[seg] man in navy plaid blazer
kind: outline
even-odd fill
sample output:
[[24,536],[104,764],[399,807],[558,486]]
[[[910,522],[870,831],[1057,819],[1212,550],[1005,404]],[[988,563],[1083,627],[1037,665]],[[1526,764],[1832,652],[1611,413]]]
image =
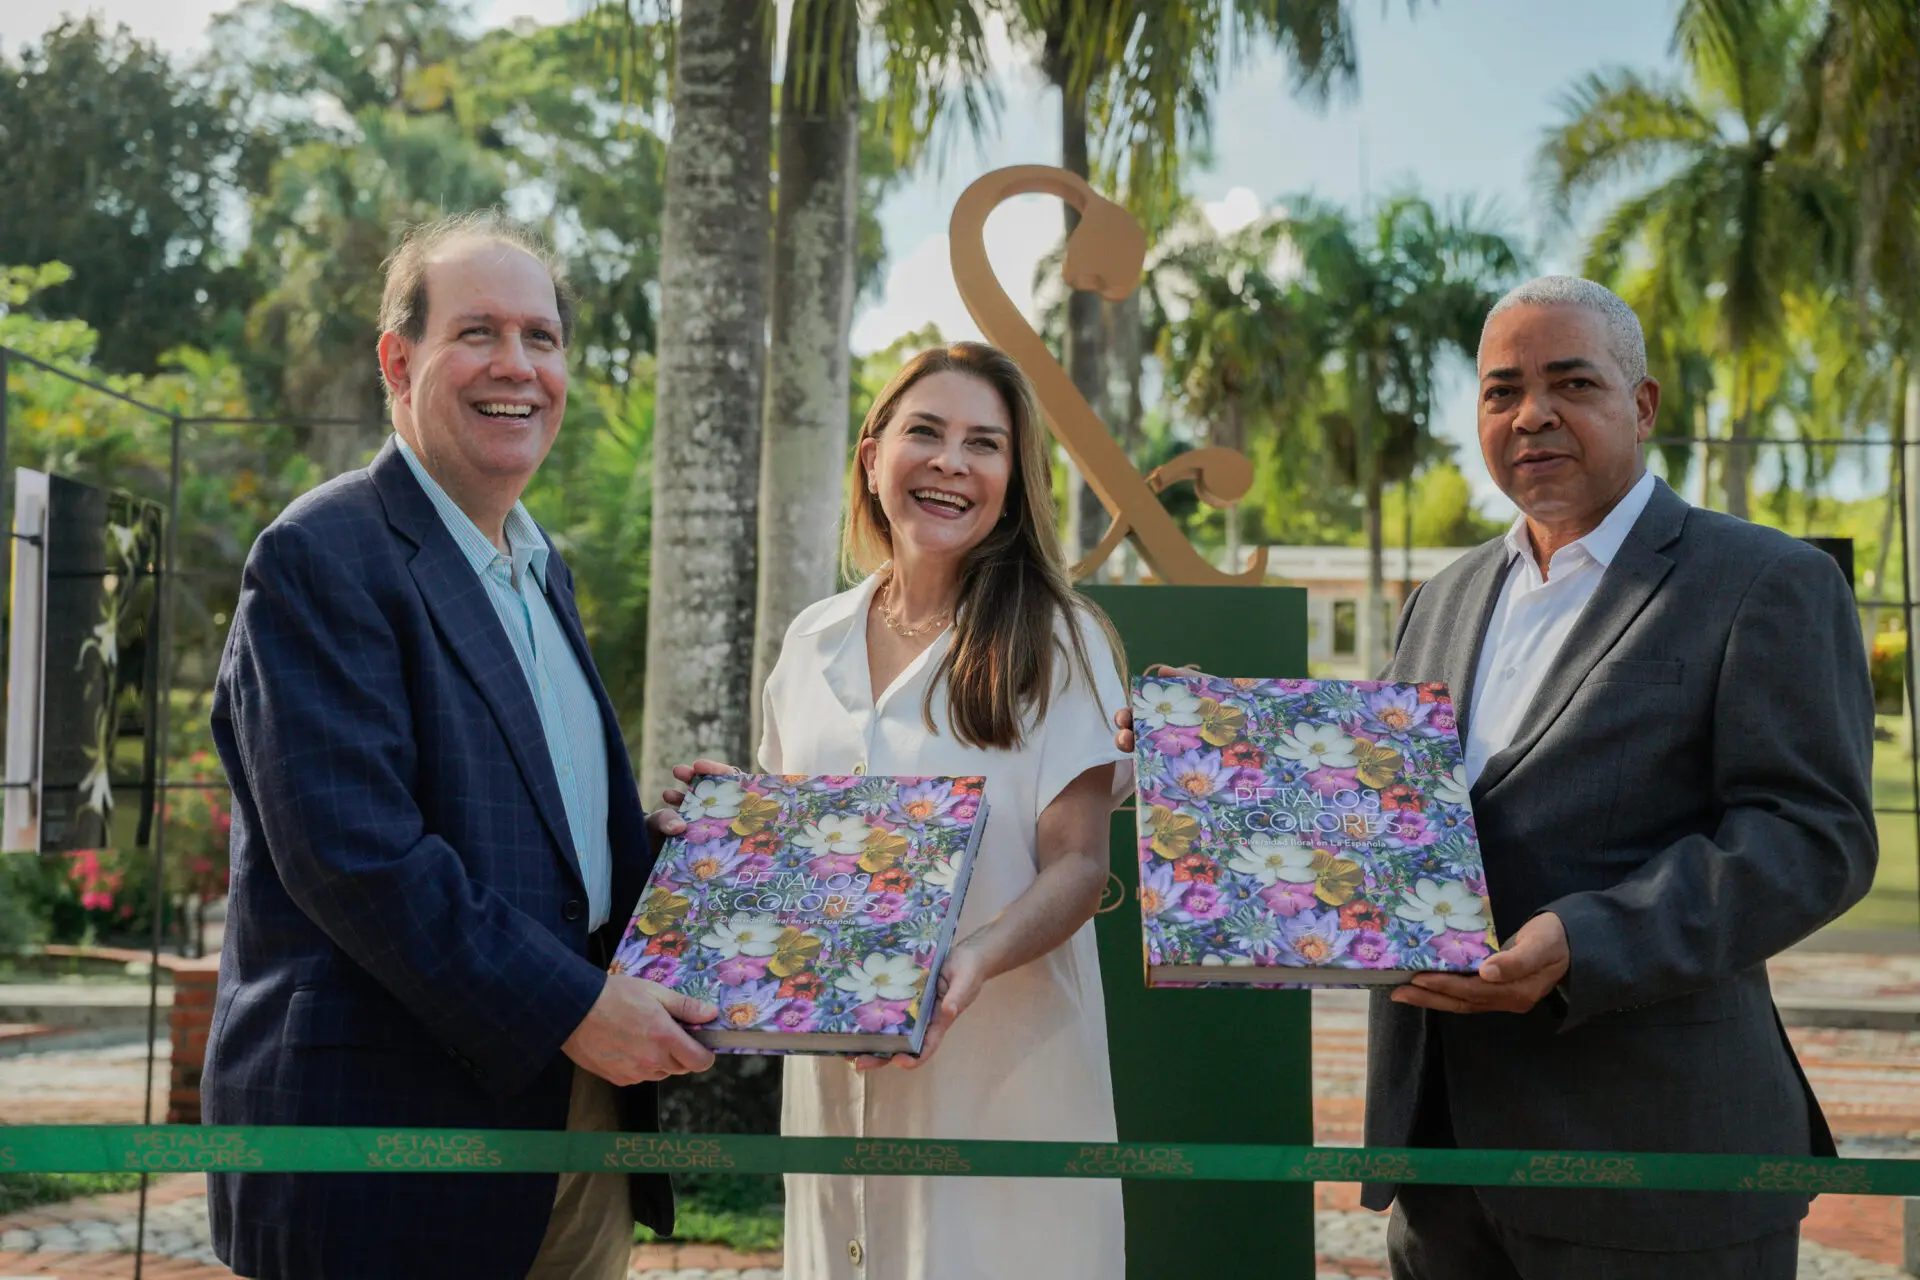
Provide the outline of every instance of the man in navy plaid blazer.
[[[214,1124],[653,1130],[656,1080],[712,1063],[679,1023],[711,1019],[713,1008],[605,968],[652,864],[649,834],[616,716],[587,651],[567,568],[517,500],[560,429],[566,399],[567,298],[545,250],[509,223],[484,215],[419,228],[389,263],[379,351],[396,433],[367,469],[342,475],[292,504],[251,551],[215,694],[213,734],[235,792],[230,916],[203,1084],[204,1117]],[[624,1277],[634,1220],[670,1232],[673,1196],[664,1176],[438,1173],[491,1159],[485,1150],[401,1142],[375,1153],[386,1173],[312,1175],[224,1173],[209,1176],[215,1252],[241,1275],[273,1278]]]

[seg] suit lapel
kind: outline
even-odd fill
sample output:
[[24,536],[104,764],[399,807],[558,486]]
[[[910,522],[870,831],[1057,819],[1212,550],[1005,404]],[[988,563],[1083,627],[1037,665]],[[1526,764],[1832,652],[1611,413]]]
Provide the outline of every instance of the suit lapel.
[[1463,589],[1462,607],[1457,616],[1471,620],[1471,625],[1457,628],[1447,644],[1444,669],[1450,695],[1453,701],[1459,739],[1465,744],[1470,714],[1479,653],[1511,564],[1511,558],[1503,542],[1497,542]]
[[1679,537],[1689,507],[1662,482],[1656,481],[1655,490],[1576,622],[1522,718],[1519,734],[1509,746],[1490,757],[1473,790],[1476,799],[1490,791],[1527,755],[1566,708],[1599,661],[1615,646],[1635,618],[1641,613],[1674,564],[1662,551]]
[[418,547],[408,567],[442,638],[467,673],[501,729],[517,767],[552,838],[561,864],[584,895],[584,888],[564,807],[533,694],[485,587],[390,440],[368,469],[387,506],[390,523]]

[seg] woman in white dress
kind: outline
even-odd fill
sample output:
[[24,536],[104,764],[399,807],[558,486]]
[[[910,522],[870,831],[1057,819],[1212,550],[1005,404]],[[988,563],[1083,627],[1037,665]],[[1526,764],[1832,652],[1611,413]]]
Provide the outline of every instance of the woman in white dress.
[[[1132,784],[1131,760],[1115,748],[1109,717],[1126,704],[1117,640],[1104,616],[1073,592],[1056,531],[1048,446],[1030,384],[1007,355],[978,343],[923,351],[880,394],[863,427],[850,480],[843,549],[847,569],[867,575],[857,587],[807,608],[793,623],[764,692],[760,769],[784,774],[983,775],[989,812],[954,947],[941,975],[937,1016],[920,1059],[788,1058],[784,1075],[783,1134],[871,1138],[1116,1140],[1101,983],[1092,920],[1108,880],[1108,817]],[[1114,1280],[1124,1275],[1121,1185],[1112,1180],[788,1176],[785,1275],[788,1280]]]

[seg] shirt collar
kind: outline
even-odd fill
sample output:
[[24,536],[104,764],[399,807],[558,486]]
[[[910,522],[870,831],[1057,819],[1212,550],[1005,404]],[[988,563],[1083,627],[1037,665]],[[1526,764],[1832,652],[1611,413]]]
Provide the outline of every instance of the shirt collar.
[[[1643,472],[1640,478],[1618,502],[1595,529],[1556,553],[1555,560],[1577,548],[1604,568],[1609,566],[1651,499],[1656,482],[1652,472]],[[1532,545],[1523,515],[1515,519],[1504,540],[1509,562],[1516,557],[1534,558]]]
[[497,562],[507,565],[516,583],[523,572],[530,570],[540,590],[545,591],[548,548],[545,538],[523,503],[516,502],[504,521],[503,532],[511,552],[503,554],[430,474],[404,438],[395,433],[395,441],[399,451],[462,552],[477,574],[486,574]]

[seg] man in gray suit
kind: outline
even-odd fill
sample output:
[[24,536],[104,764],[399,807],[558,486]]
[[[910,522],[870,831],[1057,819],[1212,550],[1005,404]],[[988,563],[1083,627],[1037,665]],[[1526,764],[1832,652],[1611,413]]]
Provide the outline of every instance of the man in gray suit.
[[[1491,477],[1523,513],[1508,534],[1471,552],[1413,593],[1402,614],[1388,680],[1447,683],[1453,696],[1495,925],[1504,946],[1471,977],[1431,974],[1372,997],[1366,1120],[1368,1146],[1834,1155],[1834,1142],[1772,1005],[1764,962],[1842,912],[1869,888],[1878,854],[1871,810],[1872,699],[1851,589],[1828,556],[1782,533],[1690,506],[1646,471],[1642,454],[1659,409],[1639,321],[1621,298],[1585,279],[1544,276],[1511,292],[1490,312],[1479,349],[1479,437]],[[1393,1211],[1388,1247],[1394,1280],[1793,1280],[1807,1195],[1404,1185],[1367,1186],[1364,1204]],[[1605,1183],[1606,1171],[1551,1170],[1569,1185]],[[1132,749],[1131,713],[1120,712],[1118,744]]]
[[[1867,891],[1877,862],[1870,785],[1873,709],[1861,637],[1848,584],[1828,556],[1782,533],[1690,506],[1643,466],[1660,399],[1634,312],[1599,284],[1548,276],[1517,288],[1490,312],[1479,351],[1479,439],[1492,478],[1523,513],[1506,537],[1477,548],[1413,593],[1402,615],[1389,680],[1447,682],[1455,702],[1500,950],[1473,977],[1426,975],[1372,1000],[1366,1121],[1367,1145],[1833,1155],[1833,1140],[1772,1005],[1764,962],[1839,914]],[[1394,1210],[1388,1243],[1395,1280],[1792,1280],[1806,1195],[1408,1186],[1368,1186],[1363,1203]]]

